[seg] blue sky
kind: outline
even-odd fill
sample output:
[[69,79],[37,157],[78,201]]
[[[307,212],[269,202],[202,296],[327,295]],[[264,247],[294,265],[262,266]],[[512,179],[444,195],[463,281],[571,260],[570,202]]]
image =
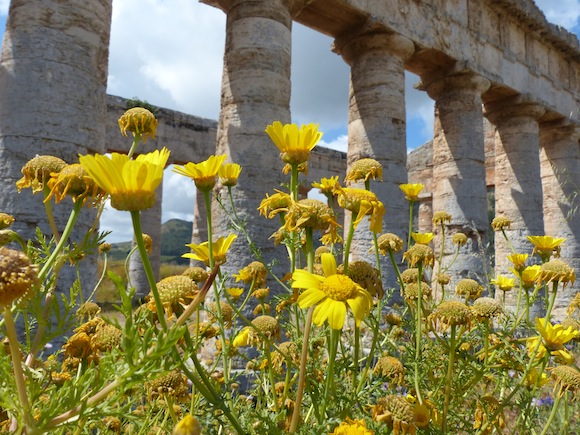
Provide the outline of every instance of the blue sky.
[[[225,35],[225,15],[221,11],[193,0],[113,0],[113,17],[109,64],[108,93],[128,98],[137,97],[152,104],[216,120],[219,112],[222,63]],[[295,23],[293,29],[292,80],[291,108],[294,123],[319,123],[324,135],[322,144],[346,151],[346,130],[348,110],[348,67],[339,56],[331,52],[332,39]],[[418,77],[407,73],[406,82],[407,133],[408,151],[432,138],[433,120],[433,103],[424,93],[412,89]],[[163,221],[173,218],[192,220],[195,191],[191,182],[168,171],[164,174]],[[580,0],[536,0],[537,4],[550,21],[577,33],[579,32]],[[107,239],[113,242],[131,239],[129,214],[109,209],[103,215],[100,229],[114,231]],[[0,29],[4,29],[9,0],[0,0]]]

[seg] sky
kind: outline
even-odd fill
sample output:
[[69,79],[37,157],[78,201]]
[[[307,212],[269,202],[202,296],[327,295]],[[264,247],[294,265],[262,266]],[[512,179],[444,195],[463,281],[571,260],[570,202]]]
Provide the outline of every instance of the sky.
[[[108,93],[127,98],[136,97],[151,104],[215,120],[219,117],[221,77],[222,73],[226,16],[222,11],[194,0],[113,0],[113,13],[110,46]],[[291,103],[292,123],[318,123],[324,135],[321,145],[346,151],[347,135],[349,69],[343,59],[331,51],[331,39],[294,22],[292,34],[292,90]],[[409,151],[431,139],[433,134],[433,103],[424,92],[416,91],[413,86],[419,78],[409,72],[406,77],[407,145]],[[196,189],[191,181],[173,173],[170,167],[165,173],[163,184],[163,222],[173,218],[192,220]],[[535,0],[550,22],[563,26],[572,32],[580,33],[580,0]],[[120,212],[108,207],[101,220],[101,230],[113,232],[106,239],[111,242],[131,240],[131,224],[128,212]],[[0,28],[4,29],[10,0],[0,0]]]

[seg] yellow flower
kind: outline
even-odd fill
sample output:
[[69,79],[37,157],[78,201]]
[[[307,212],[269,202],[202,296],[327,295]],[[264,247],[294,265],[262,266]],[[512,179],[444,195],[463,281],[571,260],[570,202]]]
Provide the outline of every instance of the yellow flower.
[[219,167],[218,171],[218,175],[223,186],[229,187],[237,185],[238,179],[241,172],[242,168],[239,164],[233,163],[228,163]]
[[363,158],[353,163],[345,179],[345,182],[363,180],[366,182],[369,178],[382,180],[383,169],[381,164],[374,159],[370,158]]
[[549,380],[545,372],[541,372],[536,368],[532,368],[526,376],[525,381],[525,385],[531,390],[536,389],[534,388],[539,388],[546,384]]
[[354,420],[347,417],[340,425],[336,427],[332,433],[329,433],[329,435],[373,435],[374,431],[367,429],[366,424],[364,420]]
[[[507,256],[507,258],[514,266],[514,270],[520,272],[525,268],[525,263],[528,257],[528,254],[523,254],[515,253]],[[514,273],[515,275],[519,275],[518,273]]]
[[[221,237],[212,244],[212,256],[215,265],[226,263],[226,254],[233,242],[238,236],[234,234],[230,234],[225,238]],[[209,242],[204,242],[200,244],[185,244],[195,252],[191,253],[187,253],[182,255],[183,258],[189,258],[204,262],[208,266],[210,265],[209,252]]]
[[319,189],[321,193],[326,194],[330,194],[334,193],[336,185],[339,184],[339,176],[334,176],[329,178],[321,178],[320,182],[313,182],[312,187]]
[[398,187],[403,191],[407,200],[413,202],[417,201],[419,199],[419,195],[421,191],[424,187],[424,185],[420,183],[416,183],[418,184],[402,184]]
[[238,274],[232,275],[236,278],[236,282],[241,281],[247,284],[251,284],[255,280],[254,285],[258,287],[265,285],[268,270],[262,262],[254,261],[245,267],[239,270]]
[[143,154],[132,160],[125,154],[112,153],[110,158],[104,155],[88,155],[79,157],[80,164],[97,184],[102,189],[110,195],[112,208],[126,211],[135,211],[147,209],[153,206],[155,202],[155,191],[161,182],[164,168],[170,153],[168,149],[164,148],[161,151],[157,150],[151,153]]
[[287,211],[292,201],[290,195],[276,189],[276,193],[270,196],[271,195],[266,194],[266,198],[262,200],[258,209],[261,215],[270,219],[272,219],[276,214]]
[[357,215],[353,223],[355,227],[361,222],[364,216],[370,215],[370,230],[375,233],[382,232],[382,219],[385,212],[385,208],[381,201],[379,201],[375,194],[367,190],[354,188],[344,188],[337,186],[339,195],[338,200],[339,206],[344,208]]
[[431,242],[434,237],[434,233],[418,233],[412,232],[411,235],[416,244],[422,244],[426,245]]
[[126,136],[128,131],[132,132],[135,136],[138,134],[142,136],[144,141],[146,141],[148,137],[155,138],[156,130],[158,122],[153,113],[146,109],[141,107],[135,107],[128,110],[119,118],[118,123],[122,134]]
[[201,426],[198,420],[190,414],[186,414],[182,420],[178,422],[173,431],[173,435],[201,435]]
[[501,275],[498,275],[497,278],[491,280],[491,283],[497,286],[501,290],[505,292],[512,290],[515,286],[515,279],[513,278],[509,278],[505,276]]
[[265,131],[280,151],[282,160],[286,163],[293,164],[299,164],[308,161],[311,151],[322,137],[322,133],[318,131],[318,124],[301,125],[300,130],[296,124],[290,124],[282,125],[278,120],[272,124],[267,126]]
[[317,325],[322,325],[327,319],[331,329],[342,329],[346,318],[347,305],[351,310],[358,326],[369,312],[372,305],[372,298],[369,293],[347,276],[337,274],[337,267],[334,255],[325,253],[321,256],[323,269],[325,276],[315,275],[306,271],[298,269],[293,273],[293,279],[292,288],[305,289],[298,298],[300,308],[307,308],[313,305],[317,305],[314,311],[313,321]]
[[[526,289],[533,288],[539,276],[541,269],[541,265],[532,265],[534,266],[529,266],[525,268],[521,271],[521,278],[522,286]],[[514,268],[509,268],[515,275],[519,275]]]
[[545,318],[536,318],[536,328],[540,335],[528,338],[527,343],[528,351],[531,357],[536,350],[538,358],[542,358],[545,354],[547,350],[558,359],[564,361],[568,364],[574,361],[574,357],[565,349],[564,344],[565,344],[579,335],[578,331],[576,331],[571,327],[565,328],[560,324],[553,325]]
[[197,188],[203,191],[209,191],[215,186],[219,170],[227,156],[223,155],[218,156],[212,155],[206,160],[197,164],[190,162],[183,166],[175,166],[173,172],[183,175],[190,178],[194,181]]
[[245,290],[244,288],[232,287],[228,287],[230,288],[226,288],[226,291],[230,297],[234,302],[238,300],[244,292]]
[[546,261],[553,253],[555,257],[560,257],[560,245],[567,240],[564,238],[557,238],[549,236],[527,236],[527,238],[534,246],[533,253],[532,255],[537,253],[542,259]]

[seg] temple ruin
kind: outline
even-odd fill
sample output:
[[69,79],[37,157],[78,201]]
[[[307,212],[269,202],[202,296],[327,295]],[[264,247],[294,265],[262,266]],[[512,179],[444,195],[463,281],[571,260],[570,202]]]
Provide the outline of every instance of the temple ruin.
[[[408,181],[407,164],[404,76],[405,69],[421,76],[421,88],[435,101],[435,129],[431,157],[426,159],[422,170],[430,188],[419,215],[424,225],[430,210],[447,210],[452,216],[448,234],[463,232],[470,238],[454,269],[457,274],[483,272],[477,258],[488,233],[487,192],[491,185],[495,191],[495,212],[511,219],[510,239],[517,252],[530,252],[531,246],[525,236],[547,234],[567,238],[561,256],[580,271],[580,217],[573,202],[580,183],[580,91],[580,48],[576,36],[548,22],[532,0],[386,0],[381,2],[358,0],[204,0],[227,15],[221,111],[217,124],[201,119],[202,128],[184,127],[191,135],[177,132],[186,118],[162,112],[158,142],[169,145],[174,161],[200,160],[215,152],[228,154],[229,159],[244,166],[234,200],[243,217],[253,216],[261,199],[282,181],[277,151],[263,130],[272,121],[290,122],[291,58],[291,33],[294,20],[335,39],[332,48],[351,68],[348,132],[349,145],[345,167],[360,157],[374,157],[384,166],[384,182],[373,184],[373,189],[388,208],[383,229],[406,237],[409,210],[397,186]],[[106,152],[113,113],[107,113],[106,84],[112,0],[77,0],[66,2],[12,0],[0,59],[0,151],[2,195],[0,209],[16,216],[18,231],[30,230],[37,225],[46,230],[35,201],[27,191],[17,195],[14,184],[24,163],[38,153],[57,155],[72,162],[78,153]],[[332,173],[344,174],[343,159],[328,158],[330,152],[322,151],[313,161],[310,180]],[[269,237],[278,224],[265,220],[249,228],[252,237],[269,259],[274,253]],[[241,240],[235,244],[227,266],[235,271],[248,263],[249,251]],[[511,251],[502,238],[495,237],[496,273],[507,273],[506,255]],[[358,238],[352,256],[365,258],[370,241]],[[227,218],[217,212],[215,219],[218,232],[226,232]],[[159,225],[160,211],[151,211],[150,225]],[[486,168],[486,143],[494,162]],[[571,289],[561,296],[559,306],[566,305]],[[91,219],[87,216],[80,229],[85,230]]]

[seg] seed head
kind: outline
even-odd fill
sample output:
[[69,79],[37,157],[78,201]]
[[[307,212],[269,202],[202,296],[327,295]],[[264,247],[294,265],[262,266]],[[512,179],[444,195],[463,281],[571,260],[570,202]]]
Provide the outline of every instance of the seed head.
[[147,109],[140,107],[136,107],[128,110],[119,118],[118,122],[121,133],[125,136],[127,136],[127,131],[133,133],[133,135],[140,134],[144,142],[150,137],[155,138],[158,122],[154,115]]
[[403,244],[404,244],[402,239],[396,235],[392,233],[385,233],[378,237],[377,242],[379,251],[382,255],[386,255],[390,252],[396,253],[401,252],[403,248]]
[[67,165],[65,161],[57,157],[44,155],[46,156],[37,156],[27,162],[21,170],[23,177],[15,183],[19,191],[24,188],[32,187],[33,193],[41,192],[51,177],[51,173],[58,173]]
[[0,306],[7,306],[16,300],[29,296],[31,291],[38,283],[38,266],[30,264],[29,258],[22,252],[4,247],[0,248]]

